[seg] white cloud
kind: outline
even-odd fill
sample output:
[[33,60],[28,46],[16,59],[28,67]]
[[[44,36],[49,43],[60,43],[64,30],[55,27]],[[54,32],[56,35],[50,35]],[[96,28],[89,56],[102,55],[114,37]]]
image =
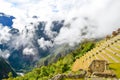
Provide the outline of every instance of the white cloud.
[[28,48],[28,47],[24,49],[23,52],[24,55],[36,55],[36,53],[37,53],[35,48]]
[[[10,46],[16,48],[14,49],[18,49],[22,46],[23,47],[28,47],[26,46],[30,47],[34,47],[33,43],[31,42],[33,42],[33,38],[35,35],[35,28],[33,26],[29,25],[25,26],[27,27],[23,27],[25,28],[21,30],[18,35],[13,36],[11,37],[12,41],[13,42],[9,43]],[[35,25],[34,24],[34,26],[35,26]]]
[[[26,55],[26,52],[32,54],[32,50],[33,51],[30,47],[34,48],[33,42],[33,38],[35,35],[34,30],[35,32],[35,26],[38,25],[37,21],[46,21],[47,23],[45,27],[45,34],[49,36],[55,43],[53,43],[50,41],[46,40],[43,38],[38,39],[37,41],[41,48],[45,49],[54,45],[55,44],[62,44],[67,43],[73,46],[75,44],[81,42],[82,39],[85,38],[95,38],[102,37],[106,35],[111,33],[112,31],[117,29],[120,25],[120,0],[0,0],[1,5],[0,6],[0,12],[3,12],[9,15],[12,15],[16,17],[17,18],[13,20],[14,22],[13,27],[19,29],[20,31],[20,35],[14,38],[12,45],[16,46],[17,48],[22,45],[27,48],[23,51]],[[58,35],[57,34],[56,32],[51,31],[51,22],[55,20],[63,20],[61,19],[65,20],[65,24],[63,25],[69,24],[71,25],[62,27],[59,34]],[[1,29],[0,35],[1,33],[2,37],[0,40],[3,39],[7,41],[9,40],[9,37],[7,36],[10,36],[5,30],[1,28],[0,31]],[[31,18],[34,16],[38,16],[38,18],[36,19]],[[27,25],[31,22],[35,23],[33,24],[35,25]],[[26,24],[29,31],[30,32],[26,32]],[[57,35],[56,37],[53,36],[56,35]],[[28,45],[30,46],[28,47],[27,47]],[[87,29],[86,27],[87,25]]]
[[44,50],[48,48],[53,46],[52,42],[50,41],[45,41],[44,38],[40,38],[42,39],[38,39],[38,43],[41,49],[42,47]]
[[2,51],[0,48],[0,56],[2,56],[2,57],[7,59],[10,55],[10,52],[7,50]]
[[[119,12],[120,5],[120,1],[118,0],[114,1],[110,0],[88,0],[82,5],[78,8],[77,6],[70,11],[68,15],[70,17],[66,17],[68,18],[66,24],[68,23],[72,24],[68,27],[70,28],[62,28],[60,33],[55,40],[56,42],[60,44],[61,43],[70,43],[68,44],[79,42],[84,38],[95,38],[102,37],[108,34],[112,33],[112,31],[117,29],[118,27],[119,29],[120,21],[120,15],[119,17],[120,11]],[[86,26],[88,27],[87,31],[87,35],[85,36],[83,36],[81,35],[82,31],[80,30]],[[74,21],[70,21],[69,18],[71,18],[72,15],[72,17],[76,17],[78,18]],[[86,0],[82,0],[84,1]],[[85,19],[86,17],[86,21]]]
[[7,43],[8,40],[9,42],[11,35],[8,33],[10,29],[8,27],[4,27],[0,25],[0,44],[5,43]]

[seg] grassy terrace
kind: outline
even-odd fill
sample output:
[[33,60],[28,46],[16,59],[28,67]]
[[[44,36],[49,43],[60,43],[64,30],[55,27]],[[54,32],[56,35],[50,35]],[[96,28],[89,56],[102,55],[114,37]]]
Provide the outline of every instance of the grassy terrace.
[[[82,69],[86,69],[88,67],[92,60],[96,59],[103,60],[107,60],[111,65],[110,64],[111,69],[114,68],[117,68],[117,65],[119,66],[120,64],[117,63],[120,63],[120,43],[119,38],[120,40],[120,35],[119,35],[115,37],[114,37],[109,40],[105,41],[107,40],[103,40],[98,43],[97,42],[96,48],[95,48],[88,52],[84,55],[81,57],[79,58],[81,59],[77,59],[74,64],[73,67],[74,68],[73,70],[74,72],[74,69],[77,70]],[[119,70],[117,69],[116,69],[117,71]],[[120,67],[118,67],[119,69]],[[115,66],[116,64],[116,67]],[[75,66],[77,67],[74,67]],[[119,71],[120,73],[120,70]]]
[[120,78],[120,63],[111,63],[110,65],[109,63],[109,68],[112,70],[114,70],[118,78]]
[[115,54],[114,53],[109,51],[110,50],[106,50],[107,54],[108,52],[109,54],[110,55],[117,60],[118,60],[119,63],[120,61],[120,57]]

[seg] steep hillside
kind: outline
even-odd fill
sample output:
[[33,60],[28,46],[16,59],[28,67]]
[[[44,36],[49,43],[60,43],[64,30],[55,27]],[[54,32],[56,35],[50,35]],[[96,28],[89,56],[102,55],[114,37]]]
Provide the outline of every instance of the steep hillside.
[[113,32],[113,34],[108,40],[108,37],[106,37],[106,39],[99,42],[97,46],[93,49],[90,51],[89,51],[81,57],[75,61],[75,63],[73,65],[72,69],[73,71],[77,71],[81,69],[85,70],[89,70],[89,68],[88,68],[93,60],[106,60],[108,62],[109,66],[110,69],[114,70],[118,78],[119,76],[120,78],[120,71],[119,67],[120,63],[120,35],[118,30],[117,32]]
[[[42,58],[46,58],[46,56],[51,56],[57,48],[62,47],[58,45],[52,46],[54,44],[53,37],[55,38],[58,34],[63,26],[64,22],[64,20],[58,20],[56,21],[52,21],[50,25],[51,26],[50,30],[54,33],[51,33],[54,35],[48,34],[45,30],[48,22],[44,21],[31,22],[25,25],[26,27],[22,31],[17,28],[11,28],[7,30],[6,29],[6,27],[0,27],[0,48],[3,52],[5,51],[9,51],[9,53],[8,60],[10,64],[15,70],[25,72],[31,70],[31,68],[33,68],[38,61],[39,60],[40,62]],[[5,24],[10,23],[9,20],[10,19],[5,20],[2,18],[2,22],[3,20]],[[0,24],[1,22],[1,17],[2,17],[0,13]],[[31,27],[33,29],[30,29],[30,25]],[[59,52],[57,53],[60,53],[60,49]],[[52,48],[56,47],[55,48],[55,49]],[[0,54],[3,55],[5,54]],[[5,31],[3,31],[4,29]]]
[[8,78],[8,74],[11,72],[14,77],[18,75],[16,73],[12,68],[6,61],[6,60],[1,57],[0,58],[0,80],[4,78]]
[[88,51],[92,49],[93,47],[94,49],[95,43],[96,42],[85,42],[81,44],[80,45],[80,46],[74,50],[69,53],[65,56],[59,59],[58,60],[57,62],[49,64],[48,66],[43,66],[39,68],[35,68],[30,72],[26,74],[22,77],[19,77],[19,76],[15,78],[10,79],[12,78],[7,79],[10,80],[47,80],[58,74],[69,74],[67,73],[71,72],[71,67],[75,60],[84,54]]
[[[82,78],[82,80],[85,76],[88,78],[90,76],[87,76],[89,72],[89,65],[90,67],[91,63],[95,63],[92,61],[96,61],[104,63],[104,64],[97,65],[98,69],[102,69],[98,66],[101,66],[106,69],[105,70],[104,69],[105,73],[97,73],[101,76],[102,74],[102,79],[104,74],[106,79],[107,76],[112,76],[112,78],[116,78],[116,77],[120,78],[120,68],[119,70],[120,62],[120,30],[116,31],[118,32],[112,32],[114,33],[110,36],[107,36],[106,38],[102,40],[97,42],[97,44],[95,41],[91,42],[86,41],[86,42],[81,43],[79,47],[76,49],[72,51],[65,56],[59,59],[58,60],[57,62],[49,64],[50,65],[39,67],[41,68],[35,68],[30,72],[21,77],[12,78],[12,80],[45,80],[51,79],[52,80],[69,80],[78,79]],[[116,73],[112,75],[111,75],[110,72]],[[107,66],[109,65],[109,70],[107,70]],[[11,80],[10,78],[7,80]],[[105,64],[105,67],[104,66]]]

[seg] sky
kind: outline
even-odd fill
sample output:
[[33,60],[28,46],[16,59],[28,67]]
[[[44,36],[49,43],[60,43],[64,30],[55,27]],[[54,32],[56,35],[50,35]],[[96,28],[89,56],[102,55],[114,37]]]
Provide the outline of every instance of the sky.
[[[11,46],[14,45],[16,45],[18,49],[20,45],[27,45],[23,51],[23,53],[28,54],[28,53],[33,54],[33,52],[36,52],[37,54],[37,50],[34,47],[31,39],[35,36],[34,34],[35,28],[34,26],[38,25],[38,22],[41,21],[46,21],[47,23],[45,26],[44,33],[48,36],[50,37],[53,42],[44,39],[44,37],[39,38],[37,41],[37,42],[41,48],[46,49],[46,47],[51,47],[55,45],[68,44],[71,46],[73,46],[76,44],[80,43],[83,39],[88,38],[88,39],[95,38],[100,38],[112,33],[112,31],[116,30],[119,28],[120,24],[120,0],[0,0],[0,12],[2,12],[8,15],[11,15],[15,17],[15,19],[13,19],[13,23],[12,27],[15,28],[19,29],[21,35],[16,37],[18,38],[14,38],[14,41]],[[0,42],[1,44],[3,40],[7,42],[10,38],[11,40],[11,36],[8,32],[9,28],[3,27],[1,24],[0,29],[0,34],[1,39]],[[61,28],[59,33],[51,30],[52,21],[56,21],[54,20],[65,20],[63,27]],[[24,32],[27,25],[27,29],[29,30],[29,35]],[[33,26],[28,24],[32,22],[34,23]],[[37,16],[37,18],[33,18],[33,16]],[[54,38],[54,35],[58,35],[56,36]],[[4,32],[4,33],[1,32],[5,31]]]

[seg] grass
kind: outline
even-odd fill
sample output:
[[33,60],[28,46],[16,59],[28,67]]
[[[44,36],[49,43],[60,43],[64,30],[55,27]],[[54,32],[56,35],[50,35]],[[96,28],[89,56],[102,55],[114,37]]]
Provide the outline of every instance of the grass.
[[[107,43],[105,44],[105,41],[101,41],[100,43],[97,44],[98,47],[94,48],[93,50],[85,54],[84,56],[83,56],[80,59],[76,60],[75,64],[74,64],[75,67],[72,68],[78,68],[79,67],[80,68],[80,65],[82,62],[83,59],[82,58],[87,59],[85,57],[88,57],[91,56],[92,59],[95,59],[95,56],[98,57],[98,59],[104,59],[100,55],[101,54],[111,64],[109,65],[110,70],[113,70],[118,78],[120,78],[120,63],[117,62],[120,62],[120,57],[118,55],[113,54],[113,52],[119,53],[120,54],[120,50],[119,50],[120,49],[120,45],[119,46],[120,42],[114,43],[113,45],[110,44],[110,46],[112,46],[112,47],[108,47],[106,46]],[[92,54],[96,53],[100,48],[103,48],[99,46],[106,46],[108,49],[103,49],[103,51],[102,52],[99,52],[99,54],[95,54],[95,56],[91,56]],[[89,59],[82,64],[82,67],[88,66],[87,64],[89,63],[87,61],[90,61],[91,59],[88,58]],[[101,80],[109,80],[109,79],[106,78]],[[72,79],[65,79],[65,80],[72,80]],[[114,47],[117,48],[118,50],[114,49]],[[92,80],[92,79],[86,79],[86,80]],[[113,39],[113,41],[117,39]],[[77,80],[81,80],[81,79],[77,79]],[[111,41],[108,41],[108,43]],[[111,57],[113,57],[113,59]],[[102,43],[102,44],[99,44]],[[111,49],[109,50],[109,49]],[[110,51],[110,50],[112,50]],[[103,43],[104,43],[104,44]],[[111,79],[110,80],[111,80]]]
[[119,43],[116,43],[114,46],[118,48],[120,48]]
[[106,53],[101,52],[100,54],[103,56],[105,56],[103,57],[107,59],[109,63],[114,63],[115,61],[110,58],[110,57],[106,55]]
[[82,79],[71,79],[67,78],[62,80],[85,80],[81,78]]
[[[93,49],[85,54],[84,56],[80,57],[80,59],[77,59],[73,65],[73,70],[77,70],[82,67],[82,68],[88,66],[88,61],[91,61],[91,59],[92,58],[93,59],[95,59],[95,57],[96,56],[98,59],[102,60],[106,59],[110,64],[110,69],[113,69],[115,72],[118,78],[120,78],[120,63],[117,62],[120,62],[120,57],[118,55],[112,54],[115,52],[120,54],[120,49],[119,51],[120,47],[120,44],[119,46],[120,42],[115,43],[112,45],[110,44],[111,47],[107,46],[107,44],[113,40],[114,43],[114,40],[117,40],[113,38],[112,40],[106,41],[103,40],[96,45],[96,48]],[[103,46],[104,46],[108,48],[108,49],[102,49],[104,47],[100,47]],[[101,50],[101,48],[102,50],[102,52],[98,52],[98,50]],[[82,63],[83,59],[85,61],[86,62]],[[97,51],[99,54],[95,54]],[[115,48],[119,49],[117,50],[113,48]],[[88,58],[90,55],[91,57],[91,58],[89,58]],[[96,55],[94,56],[92,56],[94,54]],[[86,56],[87,58],[88,60],[86,60]],[[70,80],[69,78],[68,80]]]
[[78,79],[71,79],[67,78],[62,80],[118,80],[115,78],[88,78],[82,79],[84,78]]
[[113,63],[109,64],[110,71],[111,70],[115,71],[115,73],[118,79],[119,77],[120,79],[120,63]]
[[119,48],[113,47],[108,48],[110,49],[115,53],[119,54],[120,56],[120,52]]
[[118,56],[107,50],[106,49],[106,53],[108,51],[109,52],[109,56],[110,55],[116,59],[120,62],[120,57]]

